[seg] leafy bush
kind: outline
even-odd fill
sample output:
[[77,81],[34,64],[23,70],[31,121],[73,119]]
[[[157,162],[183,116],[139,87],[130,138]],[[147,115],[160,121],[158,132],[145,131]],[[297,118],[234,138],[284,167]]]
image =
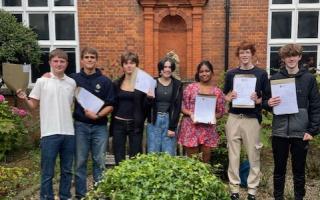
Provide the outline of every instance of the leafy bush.
[[25,110],[16,108],[17,107],[11,107],[2,95],[0,95],[0,160],[1,160],[5,157],[6,153],[12,150],[16,147],[22,144],[24,137],[28,131],[27,130],[24,124],[24,121],[27,120],[28,113]]
[[41,50],[38,44],[36,32],[35,34],[30,28],[26,27],[21,23],[17,22],[15,17],[8,12],[0,9],[0,64],[6,62],[16,63],[21,64],[25,63],[29,64],[31,63],[36,65],[40,63]]
[[211,160],[211,165],[218,169],[215,171],[218,173],[214,173],[219,177],[224,180],[228,180],[228,175],[227,173],[229,161],[228,158],[227,139],[225,133],[225,125],[227,121],[228,116],[226,115],[224,115],[224,117],[218,120],[216,129],[220,136],[218,147],[213,149],[212,151]]
[[8,167],[0,166],[0,196],[4,196],[8,194],[11,191],[19,187],[20,180],[29,170],[25,168],[14,167],[10,168]]
[[208,165],[201,162],[195,159],[184,157],[173,157],[166,154],[150,154],[146,155],[140,155],[134,159],[124,161],[118,166],[105,172],[102,179],[94,190],[88,193],[86,199],[101,199],[124,200],[138,200],[142,199],[155,200],[171,200],[175,199],[188,200],[194,200],[198,199],[205,200],[220,200],[229,199],[229,198],[226,186],[216,177],[212,173],[212,168]]

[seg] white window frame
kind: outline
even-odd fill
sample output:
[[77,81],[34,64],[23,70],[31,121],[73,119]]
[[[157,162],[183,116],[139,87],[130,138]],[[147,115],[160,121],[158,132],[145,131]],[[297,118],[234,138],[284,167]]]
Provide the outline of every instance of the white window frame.
[[[51,51],[57,48],[75,48],[76,66],[76,72],[80,71],[80,57],[79,38],[79,34],[77,9],[78,1],[74,0],[74,6],[54,6],[54,0],[48,0],[48,6],[44,7],[28,7],[28,0],[21,0],[21,6],[2,6],[2,0],[0,0],[0,8],[14,14],[22,14],[22,20],[24,25],[29,27],[29,14],[48,14],[49,34],[49,40],[37,40],[41,48],[49,48]],[[75,40],[56,40],[55,33],[55,14],[74,14],[75,34]],[[29,87],[33,87],[35,83],[32,83],[31,74],[30,72],[29,83]]]
[[[268,24],[268,37],[267,62],[267,66],[266,68],[268,73],[270,74],[270,47],[282,46],[289,43],[298,43],[304,46],[317,46],[317,69],[320,70],[320,3],[299,4],[299,0],[292,0],[292,4],[272,4],[272,0],[269,0]],[[318,26],[318,38],[307,38],[305,39],[297,38],[298,26],[298,15],[299,11],[319,11]],[[292,12],[291,39],[271,39],[271,34],[272,12],[285,12],[288,11]]]

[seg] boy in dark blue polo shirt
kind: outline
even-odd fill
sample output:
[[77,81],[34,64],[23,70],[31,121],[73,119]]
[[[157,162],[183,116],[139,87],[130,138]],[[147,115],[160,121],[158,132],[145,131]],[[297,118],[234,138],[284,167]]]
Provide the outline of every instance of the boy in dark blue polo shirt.
[[81,55],[81,63],[83,67],[79,73],[73,74],[71,76],[76,82],[77,86],[84,88],[105,102],[102,109],[97,113],[84,109],[76,100],[75,105],[75,109],[73,114],[74,120],[76,144],[76,153],[75,157],[76,165],[75,186],[76,190],[76,198],[80,199],[85,196],[87,189],[87,159],[90,150],[91,152],[93,163],[93,176],[94,182],[98,182],[100,179],[105,166],[105,154],[107,146],[108,135],[107,128],[107,115],[112,112],[113,108],[114,95],[113,86],[111,80],[101,74],[100,70],[95,67],[98,59],[98,53],[96,49],[87,47],[82,50]]

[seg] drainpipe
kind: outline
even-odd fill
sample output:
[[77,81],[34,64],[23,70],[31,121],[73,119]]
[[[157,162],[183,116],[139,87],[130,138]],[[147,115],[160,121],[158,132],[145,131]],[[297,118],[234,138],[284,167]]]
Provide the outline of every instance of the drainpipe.
[[224,61],[225,61],[224,71],[226,72],[228,70],[229,62],[229,28],[230,22],[229,24],[230,18],[230,0],[225,0],[225,6],[224,4],[225,12],[225,44],[224,51],[225,57]]

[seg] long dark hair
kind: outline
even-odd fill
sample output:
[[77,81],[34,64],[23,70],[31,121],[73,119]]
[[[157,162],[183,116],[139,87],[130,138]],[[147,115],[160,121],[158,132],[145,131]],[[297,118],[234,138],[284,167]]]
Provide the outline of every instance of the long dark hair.
[[204,60],[200,62],[197,67],[197,71],[195,75],[195,80],[196,82],[200,82],[199,74],[200,70],[203,65],[207,66],[212,73],[213,73],[213,65],[209,62],[211,61],[205,60]]

